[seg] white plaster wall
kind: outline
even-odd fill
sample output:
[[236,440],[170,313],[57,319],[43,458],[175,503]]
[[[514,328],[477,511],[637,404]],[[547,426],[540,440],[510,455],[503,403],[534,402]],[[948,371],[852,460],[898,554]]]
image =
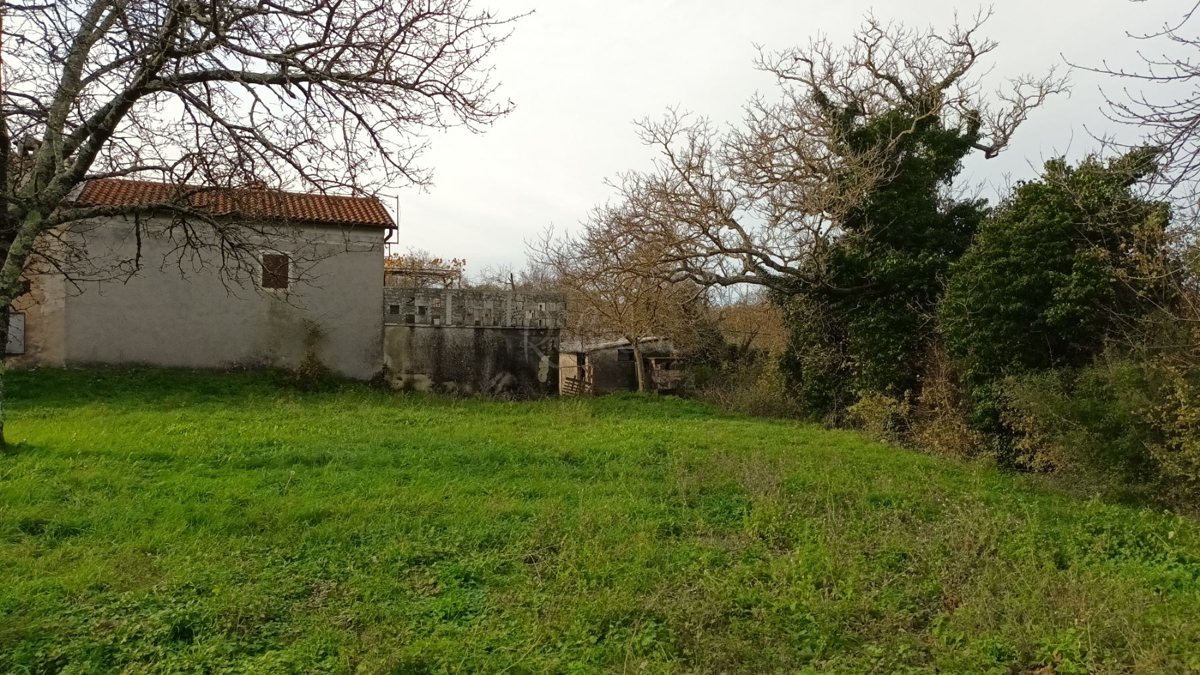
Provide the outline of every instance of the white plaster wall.
[[265,252],[283,252],[293,257],[293,274],[302,276],[286,291],[257,289],[258,269],[244,270],[225,280],[216,271],[220,261],[216,251],[188,252],[180,258],[178,232],[171,236],[165,222],[143,224],[140,244],[131,221],[115,218],[88,232],[86,243],[91,261],[133,260],[140,245],[141,269],[130,278],[88,282],[65,299],[65,365],[104,364],[141,364],[170,367],[220,368],[269,366],[294,368],[304,358],[307,321],[319,326],[318,353],[323,363],[341,375],[366,380],[380,370],[382,362],[383,229],[362,228],[351,231],[312,226],[274,235],[255,244]]
[[50,274],[34,274],[29,276],[30,292],[13,302],[13,311],[24,314],[24,350],[22,354],[8,354],[6,365],[18,368],[40,366],[62,367],[65,362],[65,305],[67,293],[65,278]]

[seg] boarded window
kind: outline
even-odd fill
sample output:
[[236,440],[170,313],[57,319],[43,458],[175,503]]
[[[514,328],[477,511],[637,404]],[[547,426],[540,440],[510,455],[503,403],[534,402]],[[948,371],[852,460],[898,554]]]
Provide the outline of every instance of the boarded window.
[[389,313],[393,315],[398,315],[400,312],[400,306],[397,304],[393,304],[389,306]]
[[289,257],[284,254],[263,254],[262,259],[262,288],[267,289],[287,289],[289,285],[290,267]]
[[617,358],[618,362],[634,362],[634,350],[631,348],[622,348],[617,350]]

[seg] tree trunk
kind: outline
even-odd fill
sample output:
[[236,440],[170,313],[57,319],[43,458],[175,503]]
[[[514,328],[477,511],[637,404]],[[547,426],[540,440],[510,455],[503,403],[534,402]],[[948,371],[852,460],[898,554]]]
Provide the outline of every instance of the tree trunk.
[[5,384],[7,365],[7,341],[10,312],[10,305],[6,304],[0,308],[0,343],[5,351],[0,352],[0,454],[8,447],[5,436],[5,411],[6,399]]
[[0,253],[0,258],[3,262],[0,266],[0,346],[4,347],[0,355],[0,451],[7,447],[4,432],[4,412],[5,402],[4,379],[7,366],[7,341],[11,308],[14,301],[28,291],[24,276],[27,261],[33,250],[34,242],[42,232],[42,227],[45,217],[41,212],[34,210],[25,213],[22,217],[15,219],[7,214],[2,224],[10,231],[4,231],[3,236],[7,239],[8,249]]
[[39,212],[29,212],[19,220],[5,219],[4,226],[16,231],[10,235],[9,231],[4,232],[5,238],[12,237],[8,241],[8,248],[1,255],[3,263],[0,267],[0,346],[3,350],[0,354],[0,452],[7,446],[4,431],[6,396],[4,385],[8,360],[7,349],[7,341],[12,303],[27,291],[23,289],[24,268],[31,253],[34,241],[41,230],[40,226],[44,219]]
[[633,352],[635,365],[635,370],[637,379],[638,391],[642,392],[646,391],[645,369],[640,346],[640,341],[636,339],[630,339]]

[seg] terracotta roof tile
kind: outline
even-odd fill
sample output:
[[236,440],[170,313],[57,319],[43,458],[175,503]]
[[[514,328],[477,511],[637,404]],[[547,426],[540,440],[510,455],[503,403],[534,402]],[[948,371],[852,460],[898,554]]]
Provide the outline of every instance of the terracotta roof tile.
[[355,225],[391,228],[396,225],[379,199],[372,197],[356,197],[293,193],[271,190],[243,189],[208,189],[191,186],[179,186],[147,181],[120,179],[96,179],[87,182],[74,202],[84,206],[135,206],[163,202],[179,203],[218,216],[234,216],[340,225]]

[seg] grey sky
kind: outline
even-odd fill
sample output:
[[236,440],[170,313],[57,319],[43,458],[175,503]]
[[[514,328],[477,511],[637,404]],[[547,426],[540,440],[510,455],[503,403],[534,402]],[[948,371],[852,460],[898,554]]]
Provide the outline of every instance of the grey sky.
[[[772,77],[754,70],[755,42],[773,50],[801,44],[820,32],[842,42],[872,9],[878,18],[916,25],[947,26],[955,12],[971,15],[981,6],[946,0],[821,1],[813,0],[609,0],[605,2],[541,0],[534,14],[520,21],[494,61],[502,95],[513,100],[517,110],[482,135],[458,130],[435,136],[423,164],[433,168],[435,185],[426,193],[400,190],[400,248],[418,247],[444,257],[467,258],[469,274],[498,263],[523,264],[525,243],[546,227],[573,228],[593,206],[611,196],[603,180],[622,170],[648,167],[652,152],[637,141],[632,122],[676,106],[724,123],[738,120],[742,104],[757,91],[770,95],[776,90]],[[1193,0],[1010,0],[996,4],[984,34],[1001,42],[991,59],[992,77],[1042,71],[1066,57],[1074,62],[1137,65],[1137,48],[1154,52],[1162,43],[1139,43],[1124,34],[1150,32],[1183,15]],[[1076,156],[1096,146],[1087,131],[1129,133],[1104,120],[1099,85],[1118,93],[1123,84],[1089,73],[1074,71],[1072,95],[1057,98],[1033,115],[1004,156],[988,161],[976,158],[967,164],[965,179],[992,184],[1032,176],[1042,159],[1065,153]],[[503,11],[517,11],[537,0],[497,0],[492,4]]]

